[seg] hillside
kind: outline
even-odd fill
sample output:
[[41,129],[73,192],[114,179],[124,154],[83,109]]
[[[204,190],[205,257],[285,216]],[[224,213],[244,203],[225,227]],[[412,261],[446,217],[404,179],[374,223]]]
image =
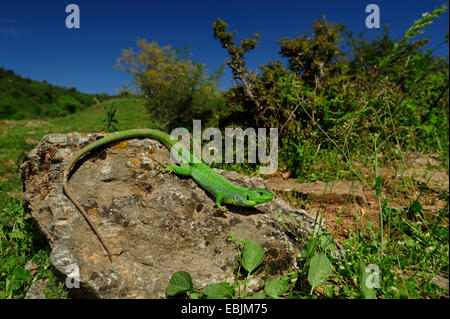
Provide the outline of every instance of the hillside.
[[0,162],[3,163],[0,167],[0,203],[4,203],[10,197],[18,198],[20,195],[20,179],[17,173],[17,168],[16,163],[21,155],[35,147],[38,142],[44,135],[53,133],[86,132],[98,132],[104,129],[103,119],[105,118],[105,113],[104,106],[113,103],[117,111],[116,119],[118,120],[117,128],[121,130],[135,128],[151,127],[152,123],[149,118],[143,105],[143,100],[138,98],[131,98],[129,99],[119,99],[106,101],[86,108],[76,113],[63,117],[48,118],[44,119],[4,120],[0,120]]
[[15,120],[24,119],[32,119],[48,117],[65,116],[86,108],[88,106],[93,104],[97,101],[101,101],[110,97],[105,94],[85,94],[80,92],[75,88],[68,88],[57,86],[50,84],[45,81],[42,82],[22,77],[11,70],[7,70],[0,67],[0,119],[11,119]]

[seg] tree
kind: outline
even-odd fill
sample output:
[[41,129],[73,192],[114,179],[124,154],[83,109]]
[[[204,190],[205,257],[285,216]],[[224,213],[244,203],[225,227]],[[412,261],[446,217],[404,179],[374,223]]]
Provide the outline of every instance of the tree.
[[135,54],[132,48],[122,51],[122,56],[118,58],[116,67],[130,73],[134,78],[134,83],[147,100],[147,107],[151,115],[160,121],[165,128],[171,129],[177,126],[192,127],[192,119],[199,119],[205,122],[211,121],[215,112],[223,106],[223,98],[217,90],[219,83],[219,79],[223,72],[223,67],[208,76],[209,69],[205,66],[189,59],[189,48],[185,46],[184,50],[175,50],[168,46],[160,47],[157,42],[149,42],[144,39],[138,39],[136,43],[138,50]]
[[338,45],[340,39],[340,35],[344,32],[344,26],[341,24],[333,24],[326,21],[324,16],[322,20],[315,20],[312,33],[306,33],[295,38],[283,37],[280,42],[280,54],[288,59],[290,69],[297,74],[301,76],[305,83],[312,87],[317,85],[317,80],[327,78],[339,71],[338,61],[343,55]]

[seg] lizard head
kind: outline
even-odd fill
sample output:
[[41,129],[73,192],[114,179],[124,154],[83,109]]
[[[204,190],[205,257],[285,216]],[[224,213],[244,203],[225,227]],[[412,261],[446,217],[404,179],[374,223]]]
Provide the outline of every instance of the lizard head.
[[249,188],[247,194],[247,201],[253,202],[255,203],[254,205],[263,203],[268,201],[274,198],[274,195],[270,192],[264,189],[256,188]]

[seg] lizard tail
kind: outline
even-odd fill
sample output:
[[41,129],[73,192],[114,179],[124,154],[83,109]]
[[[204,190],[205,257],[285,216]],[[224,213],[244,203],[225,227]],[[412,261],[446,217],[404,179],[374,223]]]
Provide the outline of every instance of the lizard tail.
[[110,262],[112,262],[112,255],[107,246],[103,238],[97,230],[93,223],[92,222],[84,208],[82,206],[69,190],[68,185],[68,177],[65,173],[63,187],[64,191],[68,197],[75,205],[82,214],[89,225],[99,239],[101,243],[106,251],[108,255]]
[[156,139],[165,145],[169,150],[176,142],[171,140],[169,135],[160,131],[152,129],[135,129],[116,133],[107,136],[90,144],[76,153],[69,162],[64,170],[63,185],[64,192],[75,205],[82,214],[100,241],[106,251],[111,262],[112,262],[112,255],[107,247],[102,237],[92,222],[85,210],[72,194],[68,187],[68,181],[71,171],[79,160],[93,150],[114,142],[119,142],[117,141],[133,138],[146,137]]

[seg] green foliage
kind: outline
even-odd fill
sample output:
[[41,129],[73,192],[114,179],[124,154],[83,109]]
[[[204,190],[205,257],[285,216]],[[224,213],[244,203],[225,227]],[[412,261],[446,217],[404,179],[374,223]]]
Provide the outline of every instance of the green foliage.
[[[239,265],[234,284],[224,283],[213,283],[202,291],[195,289],[189,275],[184,272],[181,280],[178,273],[174,274],[169,283],[168,290],[177,294],[187,293],[191,299],[216,298],[314,298],[318,297],[335,298],[364,298],[368,299],[385,298],[422,298],[426,296],[434,298],[444,295],[444,290],[436,285],[433,280],[437,276],[445,276],[449,268],[449,234],[447,226],[438,224],[448,215],[448,207],[439,215],[440,220],[429,221],[420,217],[414,222],[407,218],[407,211],[421,209],[420,205],[413,203],[403,210],[392,209],[385,200],[384,207],[385,217],[390,226],[388,237],[396,239],[383,243],[379,234],[374,232],[370,223],[363,229],[359,229],[347,239],[343,240],[339,248],[331,234],[321,227],[321,220],[318,215],[313,229],[317,229],[306,242],[298,259],[299,270],[267,281],[270,270],[266,268],[266,275],[262,277],[265,281],[261,291],[251,292],[246,289],[249,279],[263,270],[259,267],[264,259],[264,250],[256,243],[244,240],[238,241],[230,234],[229,239],[239,251]],[[240,272],[240,267],[244,267],[244,263],[248,263],[248,271],[245,277]],[[302,240],[301,236],[296,236],[297,239]]]
[[[251,277],[254,270],[262,263],[264,255],[264,249],[258,244],[254,242],[242,240],[241,243],[243,244],[242,255],[239,259],[239,264],[247,270],[247,277],[242,280],[236,280],[233,285],[228,283],[222,282],[210,284],[202,291],[195,289],[192,283],[192,280],[189,274],[181,271],[174,274],[169,281],[166,291],[167,296],[175,296],[188,292],[191,299],[201,299],[205,298],[216,299],[220,299],[245,298],[249,296],[250,292],[246,290],[249,278]],[[286,275],[267,282],[264,289],[265,294],[257,293],[250,295],[250,298],[268,298],[268,296],[275,298],[285,294],[290,284],[291,277]],[[240,252],[239,244],[230,233],[229,240],[235,244]],[[245,289],[236,297],[236,290],[243,284]],[[238,269],[238,279],[241,275]]]
[[166,290],[166,294],[169,296],[173,296],[177,295],[191,291],[195,290],[194,289],[191,276],[187,273],[182,271],[180,271],[172,275],[172,276],[169,282]]
[[226,49],[231,59],[226,59],[226,64],[231,68],[233,75],[233,79],[236,85],[239,87],[240,95],[245,97],[251,101],[250,107],[254,106],[252,112],[257,112],[261,111],[261,104],[259,99],[254,96],[253,91],[254,87],[253,80],[257,78],[256,74],[252,73],[246,66],[246,62],[244,56],[250,51],[256,48],[257,46],[260,35],[256,33],[250,38],[244,39],[240,41],[240,45],[236,44],[233,38],[236,32],[227,31],[228,25],[222,20],[219,18],[213,23],[214,37],[220,41],[222,47]]
[[95,99],[102,100],[109,97],[105,94],[101,95],[100,94],[92,95],[85,94],[78,91],[74,88],[65,88],[49,84],[45,81],[41,82],[22,77],[14,73],[13,71],[0,68],[0,119],[12,119],[16,120],[21,119],[51,117],[62,116],[74,113],[94,103]]
[[360,262],[360,279],[361,277],[360,284],[360,288],[364,298],[367,299],[376,299],[376,292],[373,285],[371,287],[367,284],[370,279],[369,276],[371,274],[368,270],[367,266]]
[[220,126],[279,127],[279,154],[280,168],[291,172],[302,180],[329,179],[325,170],[318,172],[323,163],[317,164],[323,157],[334,154],[333,165],[349,168],[354,177],[359,177],[352,166],[351,159],[356,153],[363,154],[371,151],[372,141],[370,137],[376,132],[379,136],[380,152],[384,152],[396,145],[406,150],[427,151],[437,150],[448,159],[448,134],[449,128],[448,57],[434,57],[431,51],[421,50],[427,39],[411,40],[423,32],[424,28],[448,8],[444,5],[430,13],[426,13],[407,31],[402,39],[396,42],[391,39],[387,28],[374,40],[370,42],[362,36],[355,37],[341,25],[329,23],[324,19],[314,22],[313,30],[293,38],[283,37],[279,44],[281,56],[287,58],[288,68],[279,61],[272,61],[260,67],[260,74],[253,72],[246,66],[246,54],[257,47],[259,35],[243,40],[238,46],[234,39],[236,32],[227,31],[228,25],[218,18],[213,24],[214,34],[230,57],[227,62],[233,74],[236,86],[224,93],[228,107],[221,112]]
[[[380,238],[375,232],[371,232],[368,225],[369,236],[365,236],[361,229],[342,244],[346,253],[336,264],[336,271],[335,280],[343,280],[349,278],[349,284],[345,287],[340,287],[335,294],[347,297],[373,298],[377,296],[381,298],[423,298],[427,296],[431,298],[441,297],[444,291],[432,282],[436,276],[445,276],[448,271],[448,229],[444,226],[438,225],[438,221],[428,222],[423,220],[413,221],[406,219],[406,211],[389,208],[391,214],[387,217],[391,226],[389,237],[396,239],[388,241],[385,253],[380,254],[381,245]],[[367,274],[366,267],[369,263],[380,267],[379,288],[367,287],[366,282]]]
[[[37,141],[47,134],[55,133],[84,132],[98,131],[102,129],[103,111],[105,106],[109,107],[113,103],[109,102],[102,104],[95,105],[64,117],[50,118],[43,120],[31,120],[1,121],[0,126],[0,257],[0,298],[23,298],[32,283],[37,280],[46,280],[49,287],[44,293],[46,298],[65,298],[69,295],[64,285],[55,276],[55,271],[50,263],[50,249],[45,238],[43,238],[36,226],[32,223],[31,216],[25,212],[20,200],[22,186],[18,168],[24,155],[37,145],[29,145],[26,141],[30,139]],[[114,106],[121,110],[115,116],[123,129],[153,127],[157,124],[147,118],[144,100],[140,98],[114,99]],[[32,266],[25,269],[25,265]]]
[[[212,299],[230,299],[235,297],[236,289],[242,282],[237,280],[233,285],[224,282],[214,283],[209,285],[202,291],[195,289],[191,277],[188,273],[181,271],[174,273],[169,281],[166,291],[167,296],[174,296],[186,293],[189,293],[190,298],[195,299],[209,298]],[[240,260],[240,264],[248,271],[247,277],[243,282],[246,285],[252,273],[262,262],[264,255],[264,249],[257,243],[250,241],[243,241],[244,246]],[[276,282],[271,282],[269,285],[269,293],[280,290]],[[240,296],[245,296],[249,293],[245,291]],[[231,240],[236,244],[238,243],[231,236]],[[282,280],[287,280],[284,276]]]
[[[436,219],[428,220],[422,213],[422,205],[417,201],[411,201],[410,206],[401,210],[390,207],[386,198],[381,207],[383,218],[385,222],[385,234],[374,231],[370,223],[363,229],[358,229],[342,242],[339,249],[330,233],[324,230],[314,232],[304,246],[299,259],[300,269],[292,296],[301,298],[311,294],[332,298],[422,298],[426,296],[434,298],[444,295],[444,290],[436,285],[434,280],[437,276],[446,277],[448,273],[449,264],[448,259],[448,228],[447,223],[448,206],[438,214]],[[410,212],[414,212],[415,216],[410,216]],[[446,194],[442,198],[448,198]]]
[[401,63],[401,59],[404,59],[408,57],[419,47],[423,45],[426,41],[419,41],[412,44],[407,43],[409,40],[423,33],[423,28],[431,24],[434,19],[442,15],[447,9],[447,5],[444,4],[430,13],[427,12],[423,14],[421,18],[415,21],[413,25],[407,30],[403,38],[399,41],[395,43],[391,51],[387,56],[380,60],[379,65],[379,69],[382,69],[390,65],[392,68],[392,64],[397,63],[397,64]]
[[116,116],[117,108],[114,107],[114,103],[111,103],[109,107],[107,107],[106,103],[104,106],[105,113],[105,117],[103,121],[104,125],[104,129],[108,132],[112,132],[118,130],[114,123],[118,124],[118,119],[117,121]]
[[356,73],[363,76],[369,76],[373,77],[376,73],[380,59],[389,55],[393,48],[395,42],[390,38],[388,26],[384,25],[382,32],[378,33],[375,39],[370,42],[362,33],[355,37],[351,31],[347,30],[344,31],[347,46],[350,50],[352,57],[349,62],[349,67],[352,71],[352,73]]
[[290,284],[291,279],[289,276],[283,275],[285,276],[278,277],[266,282],[264,288],[264,293],[265,293],[273,298],[277,298],[286,294]]
[[[266,281],[271,269],[263,269],[264,251],[257,243],[230,238],[238,250],[236,278],[234,283],[213,283],[202,291],[195,289],[191,277],[185,272],[175,273],[167,288],[167,296],[187,293],[191,299],[216,298],[437,298],[445,296],[444,290],[435,284],[435,277],[448,277],[449,266],[448,193],[442,193],[440,200],[447,200],[447,207],[431,218],[424,213],[425,204],[419,196],[411,198],[408,207],[401,209],[391,207],[385,192],[386,181],[376,173],[383,160],[401,159],[405,150],[439,153],[448,167],[449,133],[448,57],[438,57],[422,49],[428,39],[416,39],[429,24],[446,10],[445,4],[416,21],[400,41],[392,41],[386,27],[374,41],[355,37],[341,25],[329,23],[325,20],[315,21],[312,31],[293,38],[283,37],[280,43],[280,55],[287,59],[287,66],[278,60],[261,66],[259,74],[247,68],[246,55],[258,46],[259,33],[238,43],[234,39],[236,32],[227,31],[228,25],[219,18],[214,24],[214,35],[229,54],[227,64],[231,69],[236,86],[225,92],[217,92],[220,70],[211,75],[203,65],[188,59],[188,50],[176,50],[143,40],[138,40],[138,53],[126,49],[117,63],[120,67],[134,75],[135,83],[146,99],[135,98],[128,86],[124,86],[120,98],[114,102],[122,110],[118,114],[112,104],[97,104],[110,97],[106,94],[86,95],[76,91],[22,78],[11,71],[0,69],[0,119],[46,118],[46,122],[37,125],[32,121],[2,121],[0,129],[0,207],[0,298],[22,298],[33,281],[43,278],[48,279],[51,287],[46,293],[47,298],[67,298],[67,292],[54,276],[49,261],[49,249],[26,215],[19,201],[10,197],[20,197],[20,182],[16,164],[20,152],[32,148],[27,139],[40,139],[44,134],[99,130],[103,119],[106,131],[114,130],[118,119],[122,129],[157,126],[167,130],[175,126],[191,127],[192,119],[202,119],[206,125],[220,123],[221,127],[232,125],[259,127],[278,127],[280,134],[280,169],[289,171],[301,181],[334,180],[344,176],[358,179],[371,189],[378,200],[381,228],[373,230],[371,223],[362,229],[358,228],[338,245],[329,232],[318,230],[306,241],[298,258],[298,271]],[[368,265],[377,265],[380,269],[379,287],[367,286]],[[247,288],[250,279],[256,275],[263,275],[264,285],[261,292],[250,292]],[[365,166],[374,166],[375,175],[365,179],[355,167],[355,157]],[[233,165],[226,167],[251,173],[257,165]],[[38,264],[37,270],[24,269],[29,262]],[[448,43],[448,32],[442,41]],[[305,240],[295,233],[296,240]]]
[[81,109],[81,105],[73,96],[69,95],[62,95],[56,100],[55,104],[61,112],[60,115],[67,115],[75,112]]
[[188,128],[192,128],[192,120],[198,119],[205,123],[210,123],[215,121],[216,112],[223,107],[224,101],[217,89],[219,85],[219,79],[223,72],[222,68],[208,76],[209,71],[205,65],[188,59],[189,54],[188,47],[183,50],[175,50],[169,46],[161,47],[155,42],[150,43],[143,39],[137,39],[138,50],[135,54],[132,48],[122,51],[122,56],[117,59],[117,68],[128,72],[133,75],[135,84],[147,100],[147,107],[152,117],[157,119],[168,130],[180,126]]
[[[24,298],[26,292],[33,281],[44,278],[48,278],[50,285],[49,294],[60,298],[68,295],[63,287],[58,287],[56,278],[51,269],[49,262],[49,251],[37,228],[33,224],[29,218],[25,214],[22,205],[17,201],[10,200],[0,212],[0,299],[9,299]],[[30,270],[25,269],[26,264],[32,263],[40,263],[39,267],[31,274]]]
[[308,280],[312,287],[311,291],[316,287],[322,284],[327,278],[331,273],[332,269],[332,265],[326,255],[320,253],[313,256],[310,262],[308,276]]
[[290,70],[299,75],[306,85],[311,87],[315,86],[318,79],[323,79],[326,77],[332,76],[337,73],[339,74],[339,61],[343,54],[338,46],[339,38],[345,27],[340,24],[332,24],[326,21],[324,16],[323,20],[314,22],[313,30],[311,34],[298,35],[296,38],[283,37],[280,42],[280,54],[288,59],[289,66]]
[[205,288],[204,293],[208,298],[213,299],[229,299],[233,298],[235,294],[235,290],[233,286],[228,283],[223,282],[219,282],[219,283],[212,284]]
[[259,266],[263,259],[264,253],[264,249],[256,243],[251,241],[246,241],[244,245],[243,252],[243,256],[241,262],[242,265],[245,270],[249,273],[251,273]]

